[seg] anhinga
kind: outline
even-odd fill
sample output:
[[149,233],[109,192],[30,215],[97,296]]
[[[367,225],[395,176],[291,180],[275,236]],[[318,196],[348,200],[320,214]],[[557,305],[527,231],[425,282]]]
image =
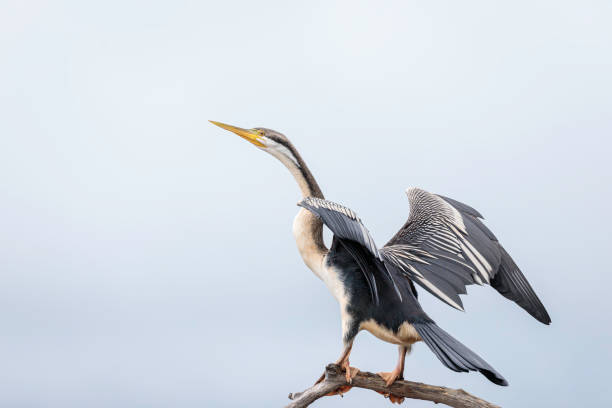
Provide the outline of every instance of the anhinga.
[[[339,204],[325,200],[321,190],[302,158],[290,141],[282,134],[266,128],[244,129],[212,121],[215,125],[235,133],[281,161],[289,170],[299,185],[303,198],[298,204],[300,209],[293,223],[293,233],[300,253],[305,263],[327,286],[340,305],[344,349],[337,363],[345,368],[348,383],[358,370],[349,366],[349,358],[354,338],[360,330],[367,330],[380,339],[399,346],[399,360],[393,372],[380,373],[388,385],[403,377],[405,355],[415,342],[423,341],[447,368],[459,372],[478,371],[495,384],[507,386],[507,381],[485,361],[438,326],[422,309],[418,301],[414,282],[454,308],[463,310],[459,294],[466,294],[466,285],[487,283],[507,298],[514,301],[540,322],[550,324],[550,317],[525,277],[494,235],[482,222],[480,213],[471,207],[449,198],[415,188],[406,190],[410,206],[408,219],[395,236],[382,248],[378,248],[365,226],[353,211]],[[334,233],[331,248],[325,246],[323,239],[323,224]]]

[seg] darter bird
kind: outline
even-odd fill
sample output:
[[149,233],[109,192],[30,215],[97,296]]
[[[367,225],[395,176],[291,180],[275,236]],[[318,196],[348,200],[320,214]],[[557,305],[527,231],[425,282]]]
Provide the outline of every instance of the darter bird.
[[[460,294],[466,294],[466,285],[487,283],[505,297],[515,302],[540,322],[548,325],[552,320],[523,274],[492,232],[483,223],[481,214],[471,207],[452,199],[416,188],[406,189],[411,211],[406,222],[384,247],[379,248],[357,214],[345,206],[326,200],[318,184],[293,144],[281,133],[265,128],[245,129],[212,121],[216,125],[234,133],[281,161],[294,177],[302,193],[299,211],[293,223],[293,234],[303,261],[327,286],[340,305],[342,328],[343,351],[337,362],[345,371],[349,384],[358,370],[348,364],[354,338],[360,330],[367,330],[381,340],[398,345],[400,358],[392,372],[378,373],[389,385],[403,377],[405,357],[415,342],[423,341],[446,367],[457,372],[478,371],[495,384],[508,385],[507,381],[492,367],[480,357],[438,326],[422,309],[417,299],[415,283],[452,307],[463,310]],[[323,239],[323,224],[333,232],[331,247],[327,249]]]

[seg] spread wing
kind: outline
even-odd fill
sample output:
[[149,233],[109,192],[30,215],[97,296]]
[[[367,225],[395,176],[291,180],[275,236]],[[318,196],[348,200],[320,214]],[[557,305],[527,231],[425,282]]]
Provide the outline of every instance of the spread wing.
[[379,252],[386,264],[390,264],[419,285],[448,304],[463,311],[462,303],[459,294],[466,294],[466,285],[477,284],[489,284],[504,296],[514,301],[538,320],[546,324],[550,323],[549,315],[526,279],[512,259],[500,244],[495,236],[482,222],[480,213],[473,208],[449,198],[429,193],[416,187],[406,190],[410,205],[410,213],[407,221],[400,230]]
[[384,265],[378,249],[371,235],[358,216],[350,209],[339,204],[316,197],[308,197],[297,204],[316,215],[334,233],[334,248],[336,242],[340,243],[344,250],[349,253],[360,268],[368,284],[372,298],[377,304],[379,300],[376,281],[376,276],[383,276],[391,282],[398,296],[402,298],[401,294],[391,274]]

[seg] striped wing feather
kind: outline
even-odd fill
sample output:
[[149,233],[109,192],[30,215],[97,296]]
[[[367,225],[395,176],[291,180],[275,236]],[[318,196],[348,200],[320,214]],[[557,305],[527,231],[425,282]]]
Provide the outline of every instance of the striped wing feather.
[[[339,240],[341,244],[351,255],[359,266],[368,284],[373,301],[377,304],[379,303],[376,281],[376,274],[382,273],[392,284],[398,297],[402,299],[401,294],[389,270],[384,266],[378,249],[369,232],[360,219],[351,209],[330,201],[314,197],[308,197],[297,204],[310,211],[322,220],[325,225],[334,233],[334,238]],[[374,262],[370,262],[369,257],[374,258]],[[373,264],[376,268],[371,268],[369,264]]]
[[400,230],[379,252],[385,263],[390,263],[419,285],[448,304],[463,311],[462,302],[458,295],[466,293],[466,286],[472,284],[490,284],[503,295],[517,303],[538,320],[546,324],[550,323],[550,319],[544,307],[529,284],[512,259],[499,243],[496,237],[482,222],[480,213],[473,208],[452,199],[436,195],[417,188],[411,188],[406,191],[410,205],[410,213],[407,221]]

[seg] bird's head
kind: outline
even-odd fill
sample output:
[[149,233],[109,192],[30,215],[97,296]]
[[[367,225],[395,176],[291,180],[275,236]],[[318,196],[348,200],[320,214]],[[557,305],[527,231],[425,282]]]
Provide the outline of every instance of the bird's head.
[[282,162],[289,168],[301,168],[303,164],[299,155],[289,140],[282,134],[273,130],[264,128],[259,128],[245,129],[214,121],[209,121],[217,126],[230,131],[248,141],[259,149],[271,154]]

